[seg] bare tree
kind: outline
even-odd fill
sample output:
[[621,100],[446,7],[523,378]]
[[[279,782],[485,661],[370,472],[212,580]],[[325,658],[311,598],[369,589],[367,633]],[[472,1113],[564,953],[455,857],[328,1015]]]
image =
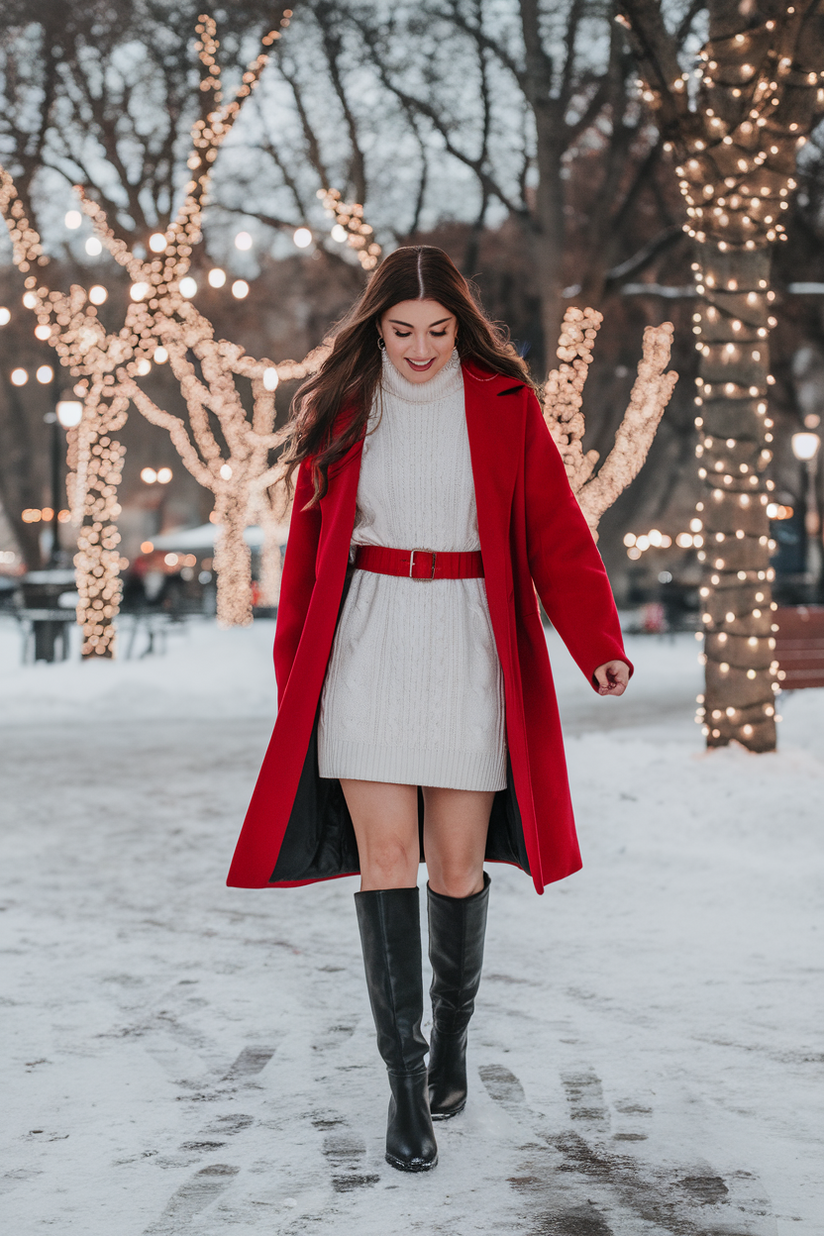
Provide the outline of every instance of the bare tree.
[[[187,138],[193,124],[209,104],[191,55],[192,32],[203,6],[196,0],[45,0],[31,7],[16,0],[0,0],[0,63],[3,105],[0,111],[0,158],[13,175],[28,218],[39,219],[44,191],[59,177],[68,188],[78,184],[103,207],[122,239],[141,240],[170,222],[186,171]],[[241,77],[247,58],[249,38],[266,29],[273,7],[264,0],[245,0],[232,6],[232,23],[214,58],[228,79]]]
[[[539,302],[544,357],[550,357],[566,304],[600,304],[618,280],[630,278],[681,237],[669,220],[641,252],[626,252],[625,226],[643,189],[655,174],[661,145],[640,111],[632,84],[636,71],[622,30],[610,21],[612,6],[575,0],[547,9],[534,0],[521,0],[503,8],[478,0],[430,0],[407,15],[379,21],[368,6],[353,9],[351,18],[361,33],[383,87],[398,101],[409,123],[475,180],[475,237],[494,208],[516,219],[528,240]],[[587,162],[589,205],[576,249],[577,269],[570,273],[570,240],[573,233],[575,162]],[[456,65],[471,84],[471,94],[456,88]],[[471,242],[466,256],[471,273],[478,253]]]
[[[276,520],[269,488],[276,478],[268,463],[268,451],[279,443],[274,430],[274,395],[279,375],[274,366],[249,360],[240,346],[215,338],[211,324],[186,300],[180,287],[201,234],[201,215],[214,159],[268,60],[266,49],[281,36],[276,28],[263,36],[261,49],[229,101],[223,103],[214,21],[204,17],[197,25],[199,60],[209,104],[194,125],[184,200],[166,234],[157,234],[163,248],[154,245],[148,258],[140,257],[120,238],[100,204],[85,198],[84,205],[111,254],[132,278],[131,303],[122,329],[108,333],[83,287],[75,283],[68,295],[40,281],[49,260],[10,174],[0,165],[0,208],[9,229],[16,266],[25,276],[26,295],[60,360],[69,369],[86,404],[73,451],[75,503],[80,530],[75,561],[79,594],[78,617],[84,628],[83,655],[110,657],[114,654],[114,620],[119,609],[120,566],[117,493],[125,450],[114,436],[123,427],[131,400],[148,418],[168,429],[186,467],[215,494],[217,515],[224,523],[215,554],[219,578],[219,617],[228,624],[251,621],[248,551],[242,536],[250,503],[266,527]],[[190,411],[191,435],[181,419],[157,407],[134,380],[148,373],[160,347],[164,349]],[[252,381],[253,411],[250,425],[235,385],[236,374]],[[219,426],[220,438],[209,420],[210,412]]]
[[[52,252],[64,258],[50,267],[58,281],[68,267],[72,277],[91,283],[68,243],[57,242],[53,202],[77,183],[104,208],[117,237],[130,244],[144,244],[151,233],[165,230],[173,216],[185,178],[190,128],[210,104],[191,54],[192,33],[200,8],[199,0],[39,0],[34,5],[15,0],[0,0],[0,161],[13,174],[17,199],[26,217],[50,238]],[[28,393],[11,386],[4,372],[0,392],[0,496],[27,565],[40,566],[38,527],[22,522],[23,509],[41,506],[44,439],[32,417]],[[214,56],[229,81],[240,80],[250,35],[262,30],[273,9],[265,0],[246,0],[233,6],[231,27]],[[7,344],[11,329],[20,334],[16,322],[5,328]]]

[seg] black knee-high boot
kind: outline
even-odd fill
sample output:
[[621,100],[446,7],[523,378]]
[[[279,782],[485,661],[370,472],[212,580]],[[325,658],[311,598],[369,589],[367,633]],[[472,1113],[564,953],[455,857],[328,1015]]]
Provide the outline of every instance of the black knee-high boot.
[[428,887],[429,954],[434,974],[430,990],[433,1014],[429,1067],[429,1091],[431,1115],[434,1120],[446,1119],[463,1111],[467,1096],[466,1057],[467,1031],[481,977],[489,893],[490,877],[484,872],[484,887],[479,893],[460,899],[438,894]]
[[369,996],[376,1028],[379,1051],[386,1065],[391,1089],[386,1138],[386,1159],[392,1166],[405,1171],[426,1171],[437,1164],[437,1148],[429,1109],[427,1071],[424,1059],[428,1047],[421,1031],[423,1000],[419,895],[416,887],[359,892],[355,897]]

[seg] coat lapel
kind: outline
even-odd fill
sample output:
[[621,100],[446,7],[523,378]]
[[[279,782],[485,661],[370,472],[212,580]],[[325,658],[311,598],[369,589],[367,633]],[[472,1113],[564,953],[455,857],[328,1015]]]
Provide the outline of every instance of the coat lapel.
[[363,438],[353,445],[329,472],[327,492],[320,502],[322,520],[317,569],[319,574],[324,570],[324,560],[328,558],[332,576],[331,583],[334,592],[342,592],[355,518],[357,494],[363,447]]
[[519,386],[512,378],[488,374],[472,365],[465,365],[465,410],[476,497],[479,534],[484,562],[488,598],[493,623],[502,633],[505,628],[507,604],[512,585],[512,572],[508,541],[512,498],[522,451],[522,399],[516,395],[500,394]]

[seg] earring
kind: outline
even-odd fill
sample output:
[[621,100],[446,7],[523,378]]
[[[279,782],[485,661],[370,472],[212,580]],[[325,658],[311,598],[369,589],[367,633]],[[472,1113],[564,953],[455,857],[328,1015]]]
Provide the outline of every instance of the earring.
[[385,339],[381,336],[379,336],[378,341],[378,346],[380,350],[384,350],[386,346]]

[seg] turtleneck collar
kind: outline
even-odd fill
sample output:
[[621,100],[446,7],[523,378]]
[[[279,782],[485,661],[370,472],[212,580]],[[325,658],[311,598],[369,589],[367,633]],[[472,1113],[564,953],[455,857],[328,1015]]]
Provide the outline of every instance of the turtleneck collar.
[[405,402],[415,404],[426,404],[440,400],[463,389],[463,374],[457,348],[446,364],[433,378],[421,383],[413,383],[403,376],[396,368],[384,351],[382,355],[382,364],[381,387],[387,393]]

